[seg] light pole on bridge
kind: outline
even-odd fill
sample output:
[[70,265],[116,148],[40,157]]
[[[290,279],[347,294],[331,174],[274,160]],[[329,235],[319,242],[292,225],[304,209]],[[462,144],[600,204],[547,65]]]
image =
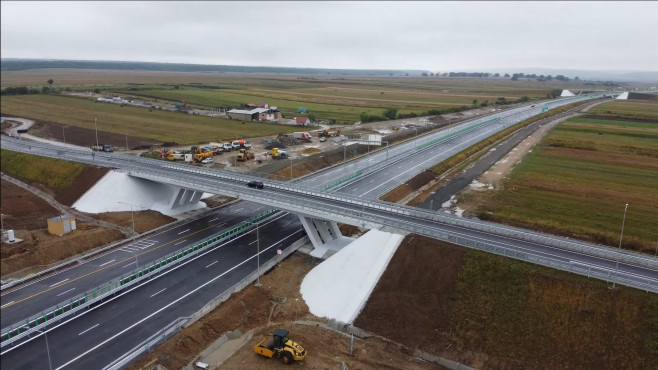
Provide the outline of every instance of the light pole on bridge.
[[[626,203],[625,207],[622,225],[620,237],[618,252],[621,253],[621,249],[623,234],[625,222],[626,213],[628,206]],[[615,273],[615,277],[618,277],[619,259],[622,257],[619,255],[617,259]],[[616,281],[613,280],[613,284],[612,289],[616,289]]]

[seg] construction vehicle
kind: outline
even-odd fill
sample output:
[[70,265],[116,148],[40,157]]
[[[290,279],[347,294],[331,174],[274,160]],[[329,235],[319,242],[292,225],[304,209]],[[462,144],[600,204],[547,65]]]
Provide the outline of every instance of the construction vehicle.
[[195,162],[202,162],[203,159],[210,157],[213,155],[212,151],[206,149],[199,146],[192,146],[190,152],[192,153],[192,157]]
[[294,132],[293,134],[292,132],[292,137],[298,139],[306,141],[311,141],[312,137],[308,132]]
[[294,361],[300,361],[304,359],[307,353],[300,345],[288,338],[289,330],[281,329],[276,329],[272,335],[266,337],[260,342],[253,347],[254,352],[269,358],[277,357],[285,364],[290,364]]
[[237,156],[237,161],[245,161],[250,159],[254,159],[255,157],[254,153],[250,152],[245,149],[239,149],[239,152]]
[[288,151],[282,150],[281,149],[274,147],[276,148],[273,148],[271,153],[269,154],[271,155],[273,159],[287,159],[289,156],[287,152]]
[[340,129],[336,128],[331,128],[329,129],[318,131],[315,133],[319,136],[317,137],[335,137],[340,135]]
[[91,149],[94,151],[99,151],[112,153],[113,151],[113,146],[111,145],[104,144],[101,144],[97,145],[91,145]]

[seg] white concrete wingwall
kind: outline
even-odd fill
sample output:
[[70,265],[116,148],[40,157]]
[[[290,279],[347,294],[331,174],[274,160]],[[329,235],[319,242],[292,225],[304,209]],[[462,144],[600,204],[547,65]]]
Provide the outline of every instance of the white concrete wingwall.
[[563,97],[571,97],[575,96],[575,94],[569,90],[565,90],[567,89],[563,90],[560,96]]
[[616,99],[619,100],[628,100],[629,92],[624,92],[620,94]]
[[[110,171],[81,197],[73,204],[73,208],[84,212],[95,213],[126,211],[131,211],[130,203],[134,211],[145,210],[154,210],[166,215],[173,215],[205,207],[205,202],[199,202],[172,209],[171,202],[179,191],[177,187],[130,176],[120,172]],[[207,198],[213,194],[205,193],[201,198]]]
[[311,313],[319,317],[331,318],[346,323],[353,323],[365,304],[402,240],[403,236],[377,230],[371,230],[320,264],[308,273],[301,285],[300,291]]

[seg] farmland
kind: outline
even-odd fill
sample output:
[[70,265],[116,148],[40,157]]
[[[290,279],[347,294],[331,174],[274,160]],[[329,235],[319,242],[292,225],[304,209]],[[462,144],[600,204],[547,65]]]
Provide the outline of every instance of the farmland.
[[295,127],[260,123],[243,124],[243,122],[211,117],[193,115],[128,106],[122,107],[116,104],[98,103],[94,100],[52,95],[29,95],[25,96],[4,96],[0,104],[2,112],[16,116],[52,122],[94,130],[94,118],[96,118],[99,131],[130,135],[160,142],[174,142],[182,144],[196,144],[200,142],[220,141],[247,136],[258,136],[273,135],[279,132],[295,132]]
[[504,184],[504,189],[465,194],[464,198],[468,203],[479,204],[476,212],[480,218],[501,222],[520,225],[613,245],[618,244],[625,204],[629,203],[622,247],[651,254],[655,254],[658,237],[658,193],[655,188],[658,183],[658,120],[644,120],[637,122],[619,115],[629,111],[623,102],[611,102],[599,106],[598,110],[608,112],[609,117],[587,116],[571,119],[561,124],[517,166]]
[[[385,108],[396,108],[398,113],[422,115],[431,111],[447,112],[483,104],[492,104],[502,97],[507,102],[513,102],[525,97],[529,99],[544,98],[549,94],[564,88],[581,88],[585,86],[580,82],[540,82],[532,80],[511,81],[507,78],[481,78],[397,77],[316,76],[265,74],[191,73],[133,71],[54,70],[6,71],[2,72],[2,87],[15,86],[25,86],[40,89],[50,77],[55,81],[52,87],[60,90],[81,91],[97,90],[104,94],[115,93],[164,100],[169,102],[184,100],[193,106],[237,108],[241,104],[265,101],[271,106],[277,106],[287,118],[292,118],[299,106],[306,107],[317,120],[335,120],[339,123],[349,124],[360,120],[361,113],[379,117]],[[12,114],[3,107],[3,112]]]

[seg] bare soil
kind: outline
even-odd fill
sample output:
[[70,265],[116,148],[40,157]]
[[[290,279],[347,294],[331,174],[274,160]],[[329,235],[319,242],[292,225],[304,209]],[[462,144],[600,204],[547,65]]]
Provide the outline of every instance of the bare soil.
[[[198,354],[222,335],[227,332],[238,330],[244,333],[253,333],[253,338],[241,348],[223,364],[218,368],[223,369],[281,369],[302,367],[313,369],[339,369],[343,361],[349,369],[437,369],[441,368],[411,357],[407,349],[394,343],[375,338],[363,339],[354,338],[354,356],[350,356],[349,351],[350,339],[342,334],[319,327],[295,324],[295,320],[325,321],[310,314],[299,290],[303,278],[316,264],[315,260],[297,252],[282,262],[270,272],[260,278],[261,287],[249,286],[242,291],[233,295],[230,299],[189,327],[183,330],[153,351],[136,362],[130,369],[152,368],[157,362],[169,369],[179,369],[196,360]],[[279,327],[288,329],[292,340],[296,341],[308,351],[306,359],[291,366],[284,365],[275,359],[268,359],[253,352],[252,346]]]

